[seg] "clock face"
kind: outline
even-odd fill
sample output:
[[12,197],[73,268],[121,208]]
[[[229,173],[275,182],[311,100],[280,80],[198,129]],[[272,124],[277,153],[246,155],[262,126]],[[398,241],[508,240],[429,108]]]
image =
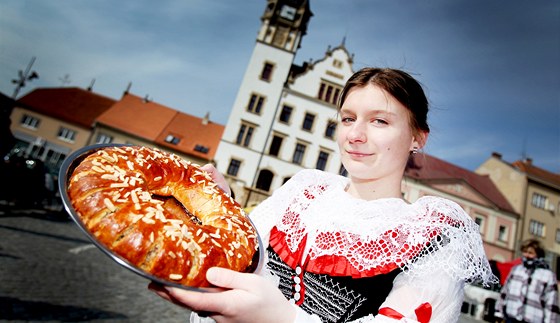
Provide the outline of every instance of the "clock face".
[[286,19],[293,20],[295,17],[296,9],[287,5],[283,5],[280,12],[280,16]]

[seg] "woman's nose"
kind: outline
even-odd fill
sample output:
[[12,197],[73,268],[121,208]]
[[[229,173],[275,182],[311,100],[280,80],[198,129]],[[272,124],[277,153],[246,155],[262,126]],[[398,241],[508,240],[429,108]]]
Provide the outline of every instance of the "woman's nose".
[[362,123],[356,122],[352,125],[352,127],[348,133],[347,137],[349,142],[352,143],[362,143],[367,141],[367,138],[365,134],[365,127]]

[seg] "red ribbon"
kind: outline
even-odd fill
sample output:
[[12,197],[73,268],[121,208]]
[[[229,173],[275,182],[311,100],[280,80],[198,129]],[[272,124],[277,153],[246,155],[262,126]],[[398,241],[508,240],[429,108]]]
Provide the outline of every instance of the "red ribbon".
[[[415,310],[417,321],[421,323],[429,323],[432,313],[432,308],[430,304],[426,302],[422,304],[418,307]],[[398,320],[405,318],[402,314],[393,309],[388,307],[383,307],[385,308],[380,308],[378,314],[391,318]]]

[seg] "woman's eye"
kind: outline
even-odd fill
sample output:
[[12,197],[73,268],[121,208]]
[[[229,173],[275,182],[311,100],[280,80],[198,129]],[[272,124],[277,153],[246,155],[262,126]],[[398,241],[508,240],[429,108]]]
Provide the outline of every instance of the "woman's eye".
[[388,123],[388,122],[382,119],[374,119],[373,122],[374,124],[387,125]]
[[343,117],[342,119],[341,117],[341,122],[343,123],[347,123],[355,121],[354,120],[354,118],[348,117]]

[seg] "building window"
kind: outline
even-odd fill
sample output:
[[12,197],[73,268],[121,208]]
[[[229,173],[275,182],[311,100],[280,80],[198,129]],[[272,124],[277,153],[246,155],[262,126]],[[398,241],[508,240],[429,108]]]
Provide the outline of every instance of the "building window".
[[177,137],[171,134],[170,134],[166,136],[165,141],[165,142],[170,143],[176,145],[180,142],[180,138]]
[[306,113],[303,121],[302,128],[304,130],[306,130],[311,131],[312,129],[315,117],[315,115],[308,113]]
[[40,123],[40,119],[37,118],[26,114],[22,117],[20,124],[21,123],[22,126],[32,129],[37,129]]
[[479,232],[483,233],[484,217],[480,216],[476,216],[475,218],[475,222],[479,227]]
[[235,159],[231,159],[229,165],[228,164],[227,174],[233,176],[237,176],[240,168],[241,162],[241,161]]
[[544,223],[535,220],[531,220],[530,223],[529,228],[529,232],[534,235],[540,237],[544,237],[545,235],[545,227]]
[[209,149],[209,147],[203,145],[197,144],[194,149],[195,151],[200,152],[206,154],[208,153]]
[[95,143],[98,144],[107,144],[112,142],[113,141],[113,137],[106,134],[100,133],[98,133],[96,139]]
[[249,103],[247,107],[247,111],[260,115],[265,98],[262,96],[256,94],[252,94]]
[[343,62],[337,59],[334,59],[333,62],[333,66],[337,68],[342,68],[343,64]]
[[256,184],[256,188],[259,189],[266,191],[269,191],[271,186],[272,181],[274,176],[272,172],[268,170],[260,170],[258,178]]
[[53,169],[60,169],[62,163],[66,157],[66,154],[62,153],[52,150],[48,150],[46,156],[45,160],[45,164]]
[[274,68],[274,65],[268,62],[266,62],[263,67],[262,71],[261,72],[260,78],[265,81],[270,81],[272,77],[272,73]]
[[293,108],[285,105],[284,105],[282,109],[281,113],[279,117],[279,121],[285,123],[289,123],[292,114]]
[[75,131],[64,127],[60,127],[58,134],[58,139],[69,142],[74,142],[75,140],[76,133]]
[[340,94],[342,90],[342,87],[332,84],[324,82],[321,82],[319,89],[318,95],[318,99],[333,104],[337,104],[337,101]]
[[532,205],[537,208],[544,209],[546,208],[547,204],[547,200],[548,198],[544,195],[537,193],[533,193],[532,198]]
[[327,126],[325,130],[325,137],[326,137],[330,139],[334,139],[335,134],[336,130],[337,123],[334,121],[328,121]]
[[236,144],[241,145],[247,148],[250,144],[253,132],[254,132],[254,127],[246,124],[241,124],[236,140]]
[[302,164],[306,148],[305,144],[297,143],[293,154],[292,162],[296,164],[301,165]]
[[339,169],[339,175],[346,177],[347,177],[348,173],[344,166],[344,165],[341,164],[340,168]]
[[272,141],[269,148],[269,155],[278,157],[283,140],[283,137],[276,135],[274,135],[272,139]]
[[316,164],[316,169],[323,170],[327,169],[326,168],[329,156],[329,153],[328,153],[324,151],[320,151],[319,154]]
[[507,241],[507,230],[506,226],[500,225],[499,227],[498,236],[498,240],[503,242]]

